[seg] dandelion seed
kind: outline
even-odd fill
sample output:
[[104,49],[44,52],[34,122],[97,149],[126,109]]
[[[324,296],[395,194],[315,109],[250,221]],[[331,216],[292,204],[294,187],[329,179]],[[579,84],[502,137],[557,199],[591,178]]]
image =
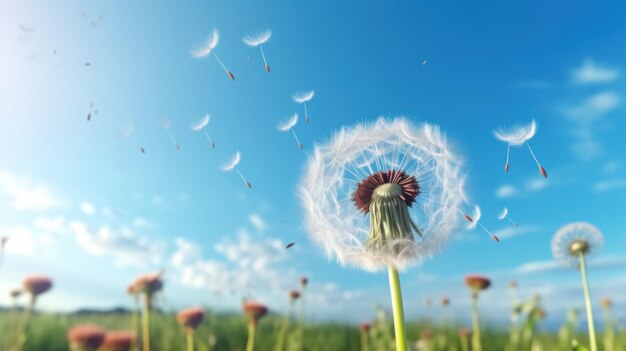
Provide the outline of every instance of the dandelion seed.
[[270,68],[265,57],[262,45],[268,42],[272,35],[272,30],[267,30],[256,35],[249,35],[243,38],[245,44],[251,47],[259,47],[260,49],[265,66],[265,70],[269,73],[270,72]]
[[597,345],[591,300],[587,278],[586,263],[587,256],[598,250],[602,247],[604,240],[602,234],[599,229],[590,223],[582,222],[574,222],[566,225],[560,228],[553,237],[552,244],[552,251],[555,258],[566,265],[577,266],[581,274],[581,278],[583,289],[586,308],[588,329],[591,351],[597,351]]
[[292,97],[295,102],[304,105],[305,121],[308,125],[309,121],[309,118],[307,108],[307,102],[308,102],[313,99],[314,95],[314,91],[312,89],[311,91],[299,93],[294,94]]
[[210,121],[210,115],[206,114],[202,119],[192,125],[191,128],[194,131],[202,131],[207,139],[211,145],[214,150],[215,148],[215,144],[209,136],[205,128],[209,123]]
[[138,142],[134,135],[135,128],[136,128],[134,123],[133,123],[124,131],[120,134],[120,137],[124,139],[130,139],[135,146],[140,150],[142,154],[145,154],[145,150]]
[[72,350],[98,350],[105,338],[106,331],[97,325],[85,324],[75,326],[69,329],[67,336],[71,351]]
[[531,155],[539,168],[540,173],[547,179],[547,173],[544,167],[542,167],[529,144],[527,141],[533,138],[537,131],[537,125],[535,120],[533,119],[530,124],[522,126],[517,126],[507,129],[499,129],[494,132],[494,136],[499,140],[507,143],[507,151],[505,167],[505,172],[508,172],[509,168],[509,155],[511,146],[520,146],[525,144],[530,152]]
[[171,123],[168,121],[163,121],[162,124],[162,128],[167,132],[172,143],[178,152],[180,150],[180,146],[179,145],[176,141],[171,132]]
[[428,62],[428,61],[426,58],[424,61],[423,59],[422,65],[426,65]]
[[313,241],[319,244],[329,257],[336,258],[340,264],[353,266],[369,271],[388,270],[395,326],[397,350],[407,350],[399,275],[398,271],[431,257],[443,247],[445,242],[460,220],[455,209],[465,202],[464,183],[460,160],[449,147],[445,137],[436,126],[426,123],[415,126],[404,119],[388,120],[381,118],[374,124],[343,128],[328,143],[316,145],[313,154],[307,165],[305,176],[300,187],[300,195],[306,215],[306,226]]
[[295,245],[295,242],[291,242],[286,245],[286,249],[288,249]]
[[300,149],[302,150],[303,148],[302,144],[299,140],[293,128],[297,124],[298,120],[298,114],[296,113],[291,116],[287,121],[282,122],[277,125],[278,130],[283,132],[287,132],[291,131],[292,134]]
[[87,119],[88,123],[91,119],[93,115],[98,114],[98,110],[94,108],[94,106],[93,102],[90,102],[90,108],[87,117]]
[[251,188],[251,184],[244,177],[237,167],[237,166],[241,160],[241,157],[239,151],[237,151],[231,161],[223,165],[221,168],[222,171],[227,172],[234,170],[235,170],[248,187]]
[[86,62],[85,65],[85,66],[89,66],[92,64],[90,62]]
[[230,78],[230,79],[234,81],[235,77],[226,67],[215,53],[214,49],[217,45],[219,41],[219,34],[217,30],[218,29],[214,29],[212,33],[209,37],[204,44],[200,45],[190,53],[197,58],[204,58],[211,54],[218,62]]
[[484,231],[491,236],[491,238],[497,242],[500,242],[500,240],[497,236],[493,234],[485,227],[480,223],[480,219],[482,215],[480,207],[474,205],[474,209],[473,216],[470,216],[465,213],[463,213],[465,219],[469,221],[470,223],[467,228],[471,230],[475,228],[476,226],[480,226],[483,231]]
[[501,220],[507,219],[509,221],[516,227],[519,227],[519,224],[518,224],[509,217],[508,214],[509,213],[507,208],[505,206],[498,216],[498,219]]

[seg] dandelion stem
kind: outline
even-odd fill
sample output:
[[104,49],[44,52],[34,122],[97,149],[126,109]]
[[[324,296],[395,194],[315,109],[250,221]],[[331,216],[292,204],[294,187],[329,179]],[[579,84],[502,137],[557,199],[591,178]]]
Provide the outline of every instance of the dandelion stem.
[[186,333],[187,345],[187,351],[194,351],[194,332],[191,330]]
[[302,105],[304,105],[305,119],[306,124],[308,124],[309,120],[308,113],[307,109],[306,102]]
[[587,278],[586,267],[584,253],[580,252],[579,254],[580,268],[581,276],[585,299],[586,311],[588,328],[590,345],[590,351],[597,351],[597,347],[595,331],[594,322],[591,304],[591,300],[589,290]]
[[369,333],[365,330],[361,330],[361,351],[369,351],[369,342],[367,333]]
[[259,45],[259,46],[262,56],[265,66],[266,70],[269,74],[270,71],[270,68],[268,64],[262,48],[262,45]]
[[150,318],[151,296],[148,294],[144,294],[144,304],[142,312],[142,324],[143,330],[142,335],[143,343],[143,347],[142,351],[150,351]]
[[510,143],[508,143],[507,146],[506,162],[505,167],[505,172],[508,172],[509,167],[509,163],[510,147]]
[[478,292],[474,291],[472,294],[472,329],[473,327],[472,334],[472,351],[480,351],[482,350],[480,330],[480,325],[479,320],[477,303],[478,297]]
[[22,351],[23,347],[27,340],[28,327],[34,308],[35,308],[36,298],[33,296],[30,304],[22,317],[18,326],[17,335],[16,345],[15,346],[14,351]]
[[254,347],[254,343],[256,328],[256,322],[252,321],[251,320],[248,324],[248,338],[247,342],[246,351],[253,351]]
[[467,337],[466,336],[462,336],[460,337],[461,341],[461,351],[467,351],[469,350]]
[[388,268],[389,281],[391,293],[393,312],[395,336],[396,348],[397,351],[408,351],[404,317],[402,295],[399,277],[397,269],[390,265]]
[[[139,300],[139,295],[134,293],[133,297],[134,305],[133,304],[132,321],[132,329],[134,334],[135,332],[135,335],[139,335],[139,320],[138,315],[139,303],[138,298]],[[137,340],[133,340],[133,348],[135,351],[139,351],[139,344]]]

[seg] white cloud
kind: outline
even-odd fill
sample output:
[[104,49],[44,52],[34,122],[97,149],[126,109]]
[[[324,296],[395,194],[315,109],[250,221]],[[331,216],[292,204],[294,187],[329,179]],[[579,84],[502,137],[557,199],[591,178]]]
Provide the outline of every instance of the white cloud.
[[514,237],[521,236],[529,234],[538,232],[540,229],[540,227],[531,225],[520,225],[519,227],[515,227],[510,225],[497,230],[494,232],[501,240],[505,239],[509,239]]
[[612,179],[614,180],[610,180],[600,181],[594,184],[593,189],[594,191],[599,192],[605,192],[613,190],[618,189],[626,188],[626,179]]
[[66,230],[66,225],[67,223],[64,217],[60,216],[56,216],[58,217],[48,218],[41,217],[35,219],[34,223],[34,227],[39,230],[44,232],[51,233],[64,233]]
[[596,64],[591,60],[587,58],[581,67],[574,69],[571,73],[573,82],[577,84],[589,84],[606,83],[614,81],[619,78],[621,72],[617,69],[605,67]]
[[88,202],[82,202],[80,206],[82,212],[87,215],[93,215],[96,211],[96,209],[93,204],[92,204]]
[[566,117],[587,127],[591,123],[596,121],[603,116],[617,107],[621,101],[620,95],[612,91],[604,91],[591,96],[581,103],[577,105],[566,107],[563,111]]
[[249,219],[250,223],[254,226],[257,231],[262,232],[267,228],[267,226],[265,222],[261,216],[255,213],[252,213],[249,217]]
[[35,182],[27,178],[0,171],[0,191],[5,193],[13,198],[12,208],[16,210],[30,210],[37,211],[46,210],[60,206],[61,202],[55,197],[47,186],[41,183]]
[[128,266],[143,267],[160,264],[163,245],[157,242],[136,235],[132,230],[125,228],[117,230],[113,230],[105,226],[103,226],[92,232],[88,229],[86,224],[81,222],[71,222],[70,229],[74,236],[77,244],[84,249],[86,253],[96,256],[111,256],[117,265],[124,267]]
[[518,193],[515,187],[509,184],[508,184],[500,186],[496,190],[496,197],[501,198],[509,198],[514,196]]
[[544,178],[540,178],[538,177],[528,181],[526,185],[526,189],[530,191],[539,191],[547,187],[548,183]]
[[[540,261],[531,261],[523,264],[514,269],[514,273],[523,274],[547,273],[560,270],[570,270],[573,268],[565,266],[554,260],[544,260]],[[608,269],[622,267],[626,266],[626,258],[621,256],[602,256],[589,259],[588,262],[588,267],[597,268],[595,269],[603,268]]]

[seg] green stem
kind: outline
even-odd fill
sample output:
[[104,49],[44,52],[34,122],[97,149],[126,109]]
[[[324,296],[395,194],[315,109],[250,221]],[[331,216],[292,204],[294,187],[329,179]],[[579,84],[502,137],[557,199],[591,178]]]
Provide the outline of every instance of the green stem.
[[461,350],[463,351],[467,351],[469,350],[467,337],[461,337]]
[[290,305],[288,312],[283,321],[279,334],[276,346],[275,347],[275,351],[283,351],[286,335],[288,329],[289,321],[291,317],[293,308],[293,302],[291,302]]
[[402,295],[399,277],[397,269],[390,265],[388,268],[389,282],[391,294],[393,311],[394,324],[396,348],[397,351],[407,351],[407,342],[403,306]]
[[[138,315],[139,303],[138,298],[139,300],[139,295],[135,294],[133,296],[134,305],[133,303],[132,322],[131,320],[133,333],[138,336],[139,334],[139,320]],[[133,348],[135,351],[139,351],[139,344],[138,340],[133,340]]]
[[253,351],[254,347],[254,343],[256,328],[256,324],[253,320],[248,323],[248,338],[247,342],[246,351]]
[[150,314],[151,302],[150,304],[151,296],[148,294],[144,294],[144,304],[142,312],[142,324],[143,330],[142,334],[143,344],[143,351],[150,351]]
[[610,307],[605,307],[603,312],[604,316],[604,347],[605,351],[614,351],[614,338],[613,321],[610,310]]
[[586,267],[584,255],[582,252],[579,255],[580,266],[581,276],[583,287],[585,299],[587,320],[589,336],[590,344],[590,351],[597,351],[597,347],[595,331],[594,322],[591,304],[591,300],[589,290],[587,279]]
[[189,330],[186,334],[187,344],[187,351],[194,351],[194,334],[193,330]]
[[16,344],[13,351],[22,351],[23,347],[27,340],[27,335],[28,327],[35,305],[36,299],[34,295],[29,306],[22,317],[18,326]]
[[367,333],[368,333],[367,331],[363,330],[361,330],[361,351],[369,351],[369,342]]
[[478,301],[478,292],[474,291],[472,297],[472,323],[473,327],[472,334],[472,351],[481,351],[482,349],[480,331],[480,326],[478,314],[477,299]]

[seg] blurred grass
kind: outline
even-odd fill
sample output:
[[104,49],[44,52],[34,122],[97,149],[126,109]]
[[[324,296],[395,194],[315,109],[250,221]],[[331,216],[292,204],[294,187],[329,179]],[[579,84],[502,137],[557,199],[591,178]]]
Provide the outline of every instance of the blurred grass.
[[[127,313],[109,313],[107,314],[37,314],[33,317],[24,351],[65,351],[69,350],[66,338],[67,330],[72,326],[83,323],[94,323],[110,330],[131,330],[131,315]],[[247,334],[246,323],[241,315],[235,314],[208,314],[196,333],[197,351],[225,351],[244,350]],[[333,323],[321,323],[305,325],[303,350],[312,351],[326,351],[339,350],[360,351],[360,340],[358,328],[353,325]],[[184,350],[185,340],[181,329],[175,319],[175,315],[155,312],[153,316],[153,351],[170,351]],[[275,345],[282,316],[272,314],[260,321],[255,350],[264,351],[272,350]],[[14,341],[17,322],[16,312],[0,312],[0,351],[9,350]],[[509,335],[507,331],[498,331],[487,327],[483,334],[483,350],[488,351],[506,350]],[[446,340],[446,350],[460,350],[457,330],[429,328],[434,332],[435,337],[429,350],[436,350],[434,341],[444,336]],[[557,333],[540,333],[537,337],[538,350],[551,351],[562,350],[558,343]],[[414,346],[419,337],[421,331],[428,327],[423,323],[407,323],[407,332],[410,343]],[[582,332],[575,337],[582,343],[586,343],[586,336]],[[212,349],[209,345],[211,335],[215,336],[216,343]],[[623,332],[619,337],[623,340],[626,336]],[[387,324],[385,328],[392,328],[391,324]],[[372,347],[370,351],[380,351]],[[375,333],[373,328],[371,336]]]

